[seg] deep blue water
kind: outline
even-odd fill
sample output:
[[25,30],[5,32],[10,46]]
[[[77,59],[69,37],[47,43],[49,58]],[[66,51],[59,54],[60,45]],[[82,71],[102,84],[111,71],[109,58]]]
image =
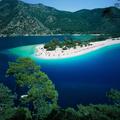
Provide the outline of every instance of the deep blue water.
[[55,83],[57,90],[58,88],[60,104],[64,106],[74,106],[81,103],[85,104],[92,103],[107,103],[109,102],[106,97],[106,92],[111,88],[120,89],[120,45],[117,45],[113,46],[107,47],[91,53],[82,56],[61,60],[37,60],[38,63],[42,65],[42,69],[46,72],[53,81]]
[[[106,97],[106,92],[111,88],[120,89],[120,45],[113,45],[115,46],[111,46],[103,48],[85,55],[72,58],[57,60],[46,60],[38,59],[34,58],[34,59],[37,63],[41,65],[43,71],[47,73],[49,77],[53,82],[54,83],[59,94],[59,104],[64,107],[69,106],[74,106],[78,104],[101,103],[109,103],[109,102]],[[5,79],[4,74],[7,68],[7,62],[13,60],[15,56],[7,55],[1,53],[0,56],[0,79],[11,88],[15,87],[14,86],[14,82],[10,79]],[[23,44],[25,39],[27,38],[23,38]],[[40,40],[42,38],[36,38]],[[46,39],[49,40],[48,36]],[[35,39],[31,38],[29,38],[33,40]]]
[[40,36],[42,37],[38,36],[29,36],[31,37],[28,36],[24,37],[26,36],[12,37],[1,37],[0,40],[0,50],[2,50],[8,48],[17,47],[18,46],[31,45],[43,43],[45,43],[55,38],[59,38],[57,39],[62,40],[67,37],[67,38],[71,38],[71,36],[66,35],[64,36]]

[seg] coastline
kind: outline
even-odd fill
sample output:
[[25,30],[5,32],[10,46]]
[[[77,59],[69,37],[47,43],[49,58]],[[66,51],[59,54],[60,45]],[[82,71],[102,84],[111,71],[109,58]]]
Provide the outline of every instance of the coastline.
[[26,35],[0,35],[0,37],[4,37],[2,38],[9,37],[34,37],[47,36],[62,36],[67,34],[34,34],[28,35],[30,34]]
[[46,59],[60,59],[74,57],[78,56],[83,55],[96,50],[104,47],[116,44],[120,44],[120,38],[116,38],[115,40],[110,39],[104,40],[106,41],[91,42],[92,45],[90,46],[83,46],[85,47],[76,46],[76,48],[72,48],[65,50],[60,49],[62,48],[57,48],[56,50],[52,51],[46,51],[44,48],[44,44],[41,44],[36,47],[35,55],[37,58]]
[[[71,34],[67,33],[69,34],[65,33],[67,34],[30,34],[18,35],[20,34],[16,35],[18,34],[14,35],[8,35],[2,34],[4,35],[0,34],[0,37],[4,37],[2,38],[9,37],[34,37],[47,36],[65,36],[70,35],[74,36],[87,35],[87,34],[88,33],[85,33],[81,34],[83,33],[77,34]],[[98,36],[102,34],[88,34],[88,35]]]

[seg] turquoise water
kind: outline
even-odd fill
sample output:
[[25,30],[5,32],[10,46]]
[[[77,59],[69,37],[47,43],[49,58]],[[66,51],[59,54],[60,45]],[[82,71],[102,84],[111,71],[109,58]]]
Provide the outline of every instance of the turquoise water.
[[[53,81],[59,94],[59,103],[62,107],[75,106],[78,104],[101,103],[109,103],[109,102],[106,98],[106,91],[107,91],[111,88],[120,89],[120,44],[109,46],[80,56],[70,58],[54,60],[49,60],[39,59],[34,56],[34,50],[36,45],[24,46],[26,43],[24,44],[25,39],[26,41],[30,40],[25,38],[22,42],[24,43],[21,43],[22,47],[17,47],[12,49],[8,49],[0,51],[0,80],[1,80],[11,88],[15,88],[14,87],[15,82],[10,79],[7,79],[4,77],[7,66],[8,61],[12,61],[16,59],[16,57],[31,57],[36,63],[40,65],[43,71],[48,74],[49,78]],[[17,44],[13,43],[17,46],[18,46],[18,42],[15,43]],[[34,42],[34,39],[30,39],[33,41],[30,43]]]
[[92,103],[103,103],[108,102],[105,96],[106,91],[107,91],[111,88],[120,88],[120,75],[119,77],[120,71],[120,44],[116,45],[114,45],[105,47],[95,51],[79,56],[70,58],[62,59],[52,59],[54,60],[42,59],[36,58],[34,55],[34,51],[35,45],[30,46],[26,46],[10,49],[3,52],[5,53],[13,56],[22,57],[30,57],[34,60],[41,66],[43,71],[46,72],[55,85],[59,93],[59,102],[61,106],[75,106],[76,104],[85,103],[83,104]]
[[89,40],[93,38],[94,38],[95,35],[85,34],[81,35],[77,36],[79,35],[76,36],[72,36],[72,39],[77,40]]
[[[99,49],[88,53],[83,55],[73,57],[67,58],[53,59],[46,59],[38,58],[34,55],[35,51],[35,47],[39,45],[31,45],[18,47],[5,50],[4,49],[1,53],[12,55],[20,57],[29,57],[35,60],[41,62],[39,61],[43,62],[47,62],[51,64],[51,63],[60,62],[64,63],[65,62],[70,62],[68,61],[73,62],[75,59],[75,61],[79,59],[83,59],[83,58],[92,56],[102,53],[106,51],[108,51],[117,47],[120,47],[120,44],[115,44],[117,45],[113,45],[105,47]],[[87,59],[89,59],[88,57]]]

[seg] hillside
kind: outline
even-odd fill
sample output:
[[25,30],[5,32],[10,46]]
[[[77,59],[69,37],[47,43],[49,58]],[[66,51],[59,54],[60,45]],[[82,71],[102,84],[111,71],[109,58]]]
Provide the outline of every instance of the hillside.
[[86,10],[82,10],[74,12],[70,12],[57,10],[54,8],[46,6],[41,4],[37,4],[33,5],[34,4],[29,4],[16,0],[1,0],[0,3],[0,34],[3,35],[42,35],[47,34],[74,33],[120,33],[120,9],[112,7],[101,9]]

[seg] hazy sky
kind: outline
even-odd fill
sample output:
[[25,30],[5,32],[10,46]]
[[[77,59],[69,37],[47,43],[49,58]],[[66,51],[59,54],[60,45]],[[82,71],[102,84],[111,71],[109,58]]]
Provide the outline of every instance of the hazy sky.
[[101,8],[111,6],[113,6],[116,0],[21,0],[28,3],[32,3],[34,4],[39,3],[43,3],[45,5],[49,6],[54,7],[60,10],[72,11],[76,11],[82,9],[86,9]]

